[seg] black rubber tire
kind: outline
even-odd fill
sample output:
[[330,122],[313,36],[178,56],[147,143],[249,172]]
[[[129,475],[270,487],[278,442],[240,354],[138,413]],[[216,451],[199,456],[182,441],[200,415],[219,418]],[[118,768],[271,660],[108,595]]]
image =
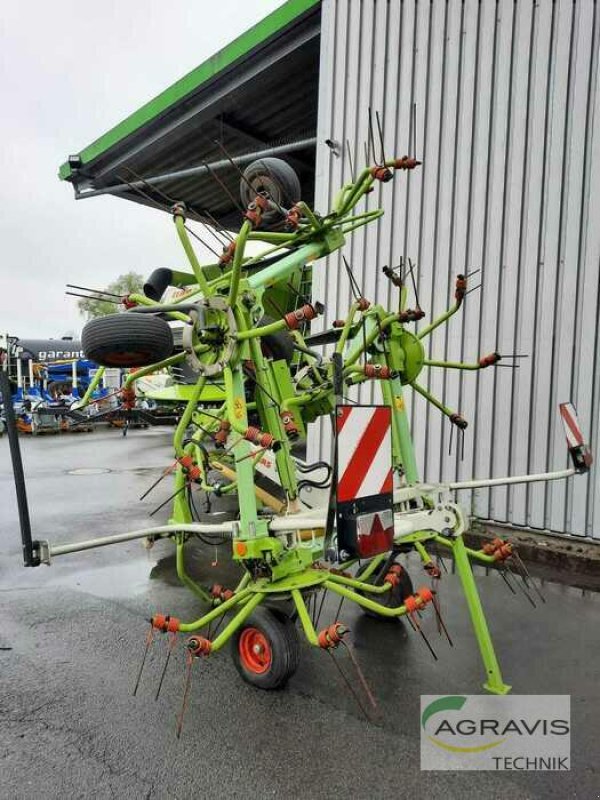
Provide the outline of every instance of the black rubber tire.
[[[403,568],[398,585],[394,587],[389,591],[382,595],[362,593],[357,590],[357,593],[368,597],[374,601],[389,608],[396,608],[403,605],[404,599],[414,593],[414,589],[412,581],[407,571]],[[381,565],[366,581],[371,584],[378,585],[383,581],[384,573],[390,570],[386,567],[386,563],[384,560]],[[384,616],[368,609],[361,607],[361,610],[368,616],[379,620],[390,621],[394,621],[398,618]],[[359,580],[361,575],[366,569],[369,563],[368,561],[360,565],[355,575],[355,579]]]
[[[294,339],[287,331],[283,330],[269,335],[261,337],[261,350],[266,357],[275,360],[285,360],[288,364],[292,361],[294,354]],[[256,327],[265,326],[272,323],[274,320],[268,316],[264,316],[257,322]]]
[[[258,160],[251,163],[244,171],[244,178],[240,182],[240,197],[244,207],[254,200],[257,194],[261,194],[270,198],[279,206],[289,210],[301,197],[301,187],[299,178],[293,168],[283,160],[271,157]],[[279,210],[263,212],[260,229],[267,230],[280,224],[283,218]]]
[[[266,608],[257,608],[248,619],[234,634],[231,641],[231,655],[235,666],[242,678],[251,685],[264,690],[275,690],[283,687],[297,668],[300,656],[300,650],[297,630],[291,620]],[[242,658],[240,654],[240,643],[245,631],[252,628],[258,629],[267,640],[271,650],[271,661],[266,671],[259,673],[249,670],[242,662]]]
[[172,354],[174,345],[170,326],[162,319],[151,314],[119,313],[91,320],[84,327],[82,333],[82,347],[87,359],[103,366],[112,367],[142,367],[161,361]]

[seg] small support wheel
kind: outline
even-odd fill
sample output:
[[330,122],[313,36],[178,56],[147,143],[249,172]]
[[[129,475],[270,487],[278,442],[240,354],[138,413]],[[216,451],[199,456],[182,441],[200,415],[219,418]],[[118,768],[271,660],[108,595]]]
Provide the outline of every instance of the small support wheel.
[[[378,595],[357,591],[357,593],[367,597],[382,605],[391,608],[396,608],[403,605],[405,598],[413,594],[414,590],[411,578],[407,571],[403,568],[399,576],[399,582],[383,595]],[[382,585],[384,579],[391,566],[386,559],[365,581],[374,585]],[[370,617],[386,621],[394,621],[398,618],[384,616],[368,609],[362,608],[363,612]],[[361,580],[361,574],[368,568],[368,562],[359,566],[355,576],[357,580]]]
[[297,668],[300,654],[298,636],[295,626],[289,618],[280,616],[265,608],[258,608],[236,632],[231,640],[231,655],[236,668],[244,680],[256,687],[266,690],[282,688]]

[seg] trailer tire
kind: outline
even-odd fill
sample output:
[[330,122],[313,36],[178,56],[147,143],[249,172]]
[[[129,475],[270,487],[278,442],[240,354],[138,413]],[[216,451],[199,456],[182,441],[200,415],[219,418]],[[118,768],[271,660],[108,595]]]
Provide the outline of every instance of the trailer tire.
[[231,653],[234,664],[242,678],[253,686],[265,690],[272,690],[282,688],[298,667],[300,652],[297,630],[291,620],[266,608],[257,608],[248,619],[233,635],[231,643]]
[[89,321],[84,327],[82,333],[82,347],[87,358],[102,366],[113,367],[142,367],[161,361],[169,357],[173,351],[173,339],[170,327],[164,320],[154,315],[130,313],[119,313],[110,315]]
[[[286,162],[279,158],[267,157],[253,162],[243,171],[243,178],[240,182],[240,195],[242,204],[246,207],[260,194],[269,198],[278,206],[288,209],[301,199],[301,188],[300,181],[294,169]],[[263,212],[259,229],[268,230],[280,227],[284,221],[283,216],[278,209]]]

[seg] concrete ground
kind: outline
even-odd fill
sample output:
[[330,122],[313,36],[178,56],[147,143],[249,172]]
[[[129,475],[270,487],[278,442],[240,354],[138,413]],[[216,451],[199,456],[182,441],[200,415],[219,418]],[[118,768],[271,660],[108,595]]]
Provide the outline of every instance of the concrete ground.
[[[226,651],[196,667],[182,739],[174,735],[183,686],[183,653],[176,651],[158,702],[153,698],[165,651],[164,640],[154,646],[136,699],[131,694],[151,613],[160,610],[188,620],[200,614],[198,602],[176,583],[171,544],[160,543],[148,553],[138,541],[60,558],[49,568],[23,569],[7,443],[3,437],[0,448],[0,797],[12,800],[40,795],[46,798],[289,798],[298,797],[525,798],[595,798],[600,796],[598,749],[600,698],[600,595],[550,583],[543,585],[547,603],[533,610],[522,597],[510,594],[497,574],[477,576],[506,681],[520,694],[572,694],[572,770],[567,773],[420,772],[419,764],[419,695],[480,692],[483,673],[456,576],[444,576],[441,593],[446,622],[456,644],[453,649],[437,637],[431,619],[425,623],[441,660],[434,662],[419,637],[402,624],[367,619],[347,603],[339,616],[352,627],[356,652],[380,703],[377,721],[367,722],[326,654],[303,645],[301,666],[284,691],[263,693],[241,682]],[[170,430],[131,431],[125,440],[117,430],[95,433],[21,440],[35,537],[60,542],[146,526],[149,511],[171,492],[166,480],[143,503],[136,500],[169,461]],[[235,571],[224,548],[213,568],[214,550],[192,546],[192,571],[206,582],[234,582]],[[333,620],[338,603],[327,602],[322,622]],[[340,653],[338,660],[348,670],[347,657]],[[155,519],[167,519],[166,508]]]

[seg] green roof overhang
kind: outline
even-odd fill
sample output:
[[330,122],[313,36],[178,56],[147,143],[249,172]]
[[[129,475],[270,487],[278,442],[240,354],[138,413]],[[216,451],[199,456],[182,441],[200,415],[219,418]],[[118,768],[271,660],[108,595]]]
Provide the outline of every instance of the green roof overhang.
[[[218,52],[78,153],[79,158],[83,166],[93,161],[146,124],[158,118],[177,103],[244,57],[249,55],[253,50],[285,28],[312,8],[320,4],[321,0],[289,0]],[[71,166],[66,162],[59,167],[59,179],[68,180],[72,175]]]

